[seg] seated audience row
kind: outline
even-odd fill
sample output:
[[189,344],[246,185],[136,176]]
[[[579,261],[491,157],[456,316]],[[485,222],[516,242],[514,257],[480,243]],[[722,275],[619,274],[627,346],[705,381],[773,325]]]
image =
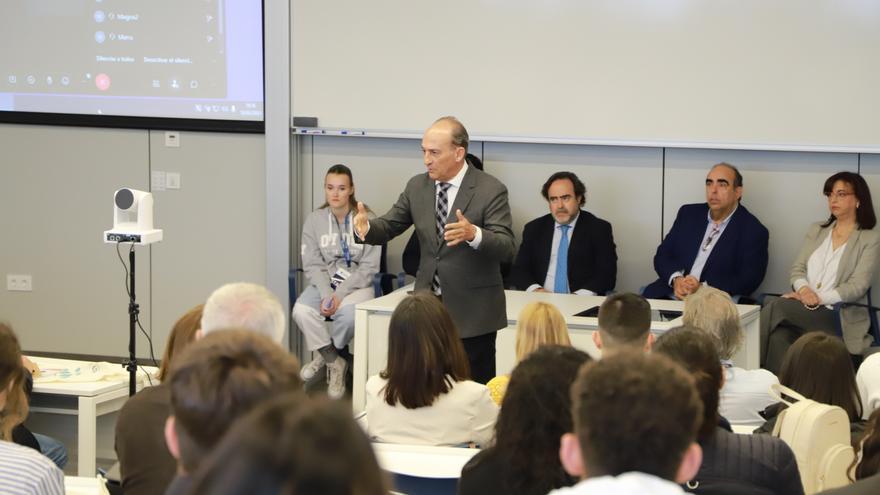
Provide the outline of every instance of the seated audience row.
[[667,356],[681,365],[692,374],[703,405],[703,415],[697,438],[703,453],[702,463],[697,474],[685,483],[687,492],[702,494],[803,494],[803,487],[794,454],[789,446],[780,439],[764,435],[738,435],[733,433],[727,420],[719,414],[719,392],[724,382],[726,368],[719,364],[719,358],[716,346],[709,334],[702,330],[691,327],[680,327],[669,331],[659,338],[654,347],[654,352]]

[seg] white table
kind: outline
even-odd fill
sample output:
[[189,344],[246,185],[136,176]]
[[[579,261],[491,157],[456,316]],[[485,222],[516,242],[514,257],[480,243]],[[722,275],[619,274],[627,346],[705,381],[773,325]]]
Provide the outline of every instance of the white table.
[[[128,391],[129,380],[127,376],[123,379],[106,380],[91,382],[57,382],[41,383],[35,382],[31,402],[30,410],[34,412],[77,416],[77,430],[78,476],[93,478],[96,472],[97,417],[120,410],[129,396]],[[91,365],[90,362],[40,357],[30,357],[41,369],[66,368]],[[155,375],[156,367],[143,367],[138,373],[138,391],[144,386],[144,368],[152,375]]]
[[[508,327],[499,331],[496,343],[496,371],[499,375],[508,373],[513,369],[515,358],[515,339],[518,314],[525,305],[533,301],[544,301],[556,305],[565,317],[572,345],[587,352],[596,359],[600,354],[592,339],[592,334],[598,327],[597,318],[571,316],[592,307],[601,305],[605,298],[601,296],[582,296],[578,295],[528,292],[506,290]],[[368,377],[377,374],[384,369],[387,359],[387,345],[388,327],[393,310],[407,294],[407,290],[399,290],[388,295],[356,305],[355,315],[354,358],[352,402],[354,411],[362,411],[365,405],[365,385]],[[737,365],[746,369],[758,369],[760,356],[759,323],[760,307],[751,305],[737,305],[745,335],[743,345],[733,360]],[[658,300],[649,300],[652,309],[682,311],[684,303],[680,301]],[[661,334],[667,330],[681,325],[681,317],[671,321],[652,321],[651,332]]]

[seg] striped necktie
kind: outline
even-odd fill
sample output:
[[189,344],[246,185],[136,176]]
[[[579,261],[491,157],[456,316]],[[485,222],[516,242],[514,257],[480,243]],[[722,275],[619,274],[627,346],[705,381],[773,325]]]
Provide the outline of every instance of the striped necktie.
[[[443,243],[443,235],[449,208],[448,201],[448,190],[452,184],[445,182],[440,182],[438,191],[435,212],[436,228],[439,242]],[[431,287],[432,292],[436,294],[440,294],[440,285],[439,274],[435,270],[433,277]]]

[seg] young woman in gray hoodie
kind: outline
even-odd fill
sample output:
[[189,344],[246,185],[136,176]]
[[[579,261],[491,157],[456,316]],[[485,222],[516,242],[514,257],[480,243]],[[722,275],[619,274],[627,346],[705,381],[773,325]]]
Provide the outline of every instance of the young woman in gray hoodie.
[[338,351],[348,345],[354,334],[354,304],[373,298],[372,280],[380,265],[381,247],[354,243],[353,216],[357,209],[357,203],[351,170],[346,165],[338,164],[331,167],[325,177],[324,188],[326,203],[308,215],[303,228],[301,253],[303,266],[309,285],[298,298],[292,311],[293,320],[302,332],[309,350],[317,352],[316,357],[302,368],[301,375],[304,381],[309,381],[326,368],[328,395],[333,398],[341,398],[345,392],[345,373],[347,366],[345,359],[340,358]]

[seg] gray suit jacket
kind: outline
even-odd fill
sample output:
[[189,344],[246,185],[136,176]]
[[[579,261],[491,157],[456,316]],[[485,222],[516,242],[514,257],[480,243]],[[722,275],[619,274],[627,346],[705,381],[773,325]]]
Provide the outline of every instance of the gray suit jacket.
[[454,203],[449,210],[448,222],[457,222],[455,212],[459,208],[468,220],[482,229],[482,240],[477,250],[464,243],[450,247],[437,236],[435,222],[435,183],[425,172],[411,179],[397,201],[384,216],[370,220],[370,228],[363,242],[370,244],[382,244],[402,233],[413,224],[419,239],[421,251],[420,262],[415,285],[416,289],[430,290],[433,273],[439,272],[443,301],[463,338],[473,337],[493,332],[507,326],[506,303],[500,267],[500,263],[510,263],[515,253],[507,188],[495,178],[469,165]]
[[[880,232],[873,230],[856,230],[851,235],[844,249],[838,268],[836,289],[844,302],[867,302],[866,294],[877,271],[880,260]],[[866,308],[848,307],[841,310],[841,321],[844,341],[850,353],[859,355],[870,345],[871,337],[867,335],[869,327],[869,316]],[[830,233],[833,225],[823,228],[822,223],[813,223],[807,234],[801,250],[791,270],[791,284],[800,279],[806,279],[808,259]]]

